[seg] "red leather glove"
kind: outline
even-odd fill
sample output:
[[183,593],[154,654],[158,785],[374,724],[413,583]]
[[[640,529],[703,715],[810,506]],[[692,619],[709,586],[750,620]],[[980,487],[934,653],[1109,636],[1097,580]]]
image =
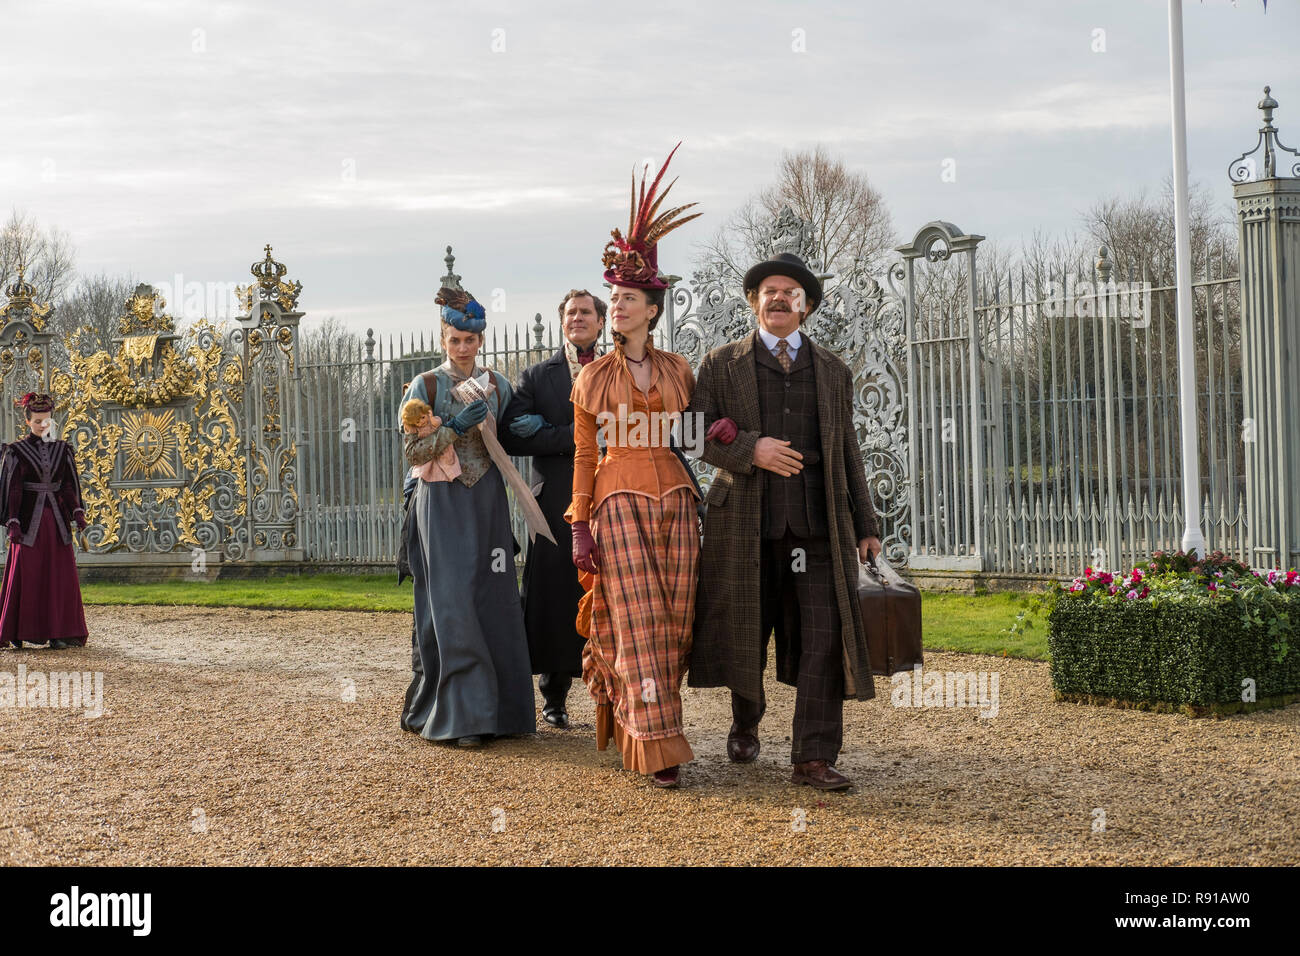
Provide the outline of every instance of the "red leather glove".
[[589,523],[585,521],[574,521],[572,525],[573,549],[573,563],[579,570],[594,574],[598,572],[598,549],[590,531]]
[[705,440],[714,440],[728,445],[734,441],[738,434],[738,428],[735,422],[729,418],[719,418],[706,430]]

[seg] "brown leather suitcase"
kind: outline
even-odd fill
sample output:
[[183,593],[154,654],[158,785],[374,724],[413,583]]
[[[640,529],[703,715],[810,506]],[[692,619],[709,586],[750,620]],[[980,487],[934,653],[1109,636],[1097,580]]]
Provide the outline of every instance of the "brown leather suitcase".
[[918,589],[904,580],[880,555],[873,564],[859,565],[859,584],[858,593],[864,626],[867,634],[872,673],[886,675],[909,670],[923,661],[921,623],[921,596]]

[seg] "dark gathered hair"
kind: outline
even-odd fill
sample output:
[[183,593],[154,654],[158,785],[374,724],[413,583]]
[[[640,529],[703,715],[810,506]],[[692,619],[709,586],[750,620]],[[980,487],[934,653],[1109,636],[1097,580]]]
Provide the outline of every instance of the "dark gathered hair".
[[44,413],[52,413],[54,409],[54,401],[51,395],[43,393],[29,393],[17,402],[24,409],[26,421],[30,421],[35,414]]
[[593,301],[594,307],[600,321],[604,323],[607,313],[607,304],[600,298],[586,289],[570,289],[565,295],[558,307],[559,318],[563,321],[565,309],[568,301],[576,297],[590,297]]
[[[639,289],[646,295],[647,305],[657,306],[656,314],[649,320],[647,329],[648,333],[653,333],[659,321],[664,316],[667,289]],[[626,339],[621,332],[613,331],[610,336],[620,345],[625,344]]]

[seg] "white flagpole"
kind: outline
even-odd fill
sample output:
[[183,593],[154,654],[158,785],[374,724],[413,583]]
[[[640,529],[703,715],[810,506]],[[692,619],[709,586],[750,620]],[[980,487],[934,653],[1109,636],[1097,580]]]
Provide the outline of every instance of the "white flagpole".
[[1190,244],[1183,45],[1182,0],[1169,0],[1169,35],[1172,108],[1176,263],[1177,329],[1184,510],[1185,526],[1180,546],[1186,551],[1195,550],[1202,558],[1205,553],[1205,541],[1200,527],[1199,512],[1200,487],[1199,474],[1198,421],[1196,404],[1195,327],[1193,307]]

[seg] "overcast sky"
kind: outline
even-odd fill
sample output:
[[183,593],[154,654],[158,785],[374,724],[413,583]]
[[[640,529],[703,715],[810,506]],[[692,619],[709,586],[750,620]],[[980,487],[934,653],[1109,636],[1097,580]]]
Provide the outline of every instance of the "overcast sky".
[[[628,178],[635,162],[663,157],[680,138],[674,199],[700,201],[704,216],[666,239],[660,267],[686,275],[695,249],[749,195],[769,182],[782,151],[824,144],[883,192],[901,241],[937,218],[1014,246],[1038,228],[1057,233],[1075,227],[1081,211],[1102,195],[1158,189],[1171,164],[1166,4],[1163,0],[846,2],[406,3],[19,2],[0,0],[5,32],[0,200],[72,235],[80,273],[129,273],[146,282],[242,282],[267,242],[305,288],[299,304],[312,320],[335,314],[362,332],[403,333],[433,328],[444,246],[453,244],[465,286],[484,300],[503,289],[505,310],[489,317],[505,327],[553,309],[567,287],[600,284],[600,256],[610,229],[626,223]],[[1226,205],[1232,200],[1226,165],[1255,142],[1263,85],[1271,83],[1283,142],[1300,144],[1300,11],[1295,0],[1185,2],[1190,173]],[[955,160],[956,182],[940,179],[946,159]]]

